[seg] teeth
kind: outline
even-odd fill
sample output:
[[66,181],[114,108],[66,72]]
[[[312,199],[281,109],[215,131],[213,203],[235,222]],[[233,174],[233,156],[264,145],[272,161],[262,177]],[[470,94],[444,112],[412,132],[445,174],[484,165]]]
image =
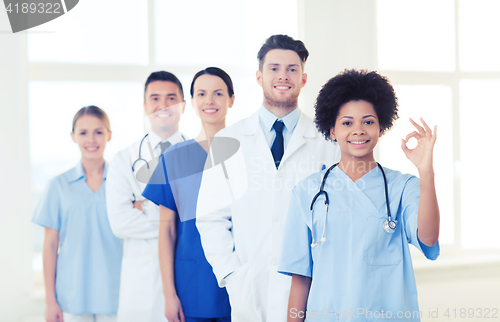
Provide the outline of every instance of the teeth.
[[291,87],[287,86],[277,86],[274,88],[281,89],[288,89]]
[[206,109],[202,111],[209,112],[210,113],[215,112],[218,110],[216,109]]
[[164,118],[171,117],[171,114],[157,114],[157,118],[158,117]]
[[97,147],[87,147],[86,149],[90,151],[94,151],[98,149]]
[[350,141],[351,144],[363,144],[367,142],[368,141]]

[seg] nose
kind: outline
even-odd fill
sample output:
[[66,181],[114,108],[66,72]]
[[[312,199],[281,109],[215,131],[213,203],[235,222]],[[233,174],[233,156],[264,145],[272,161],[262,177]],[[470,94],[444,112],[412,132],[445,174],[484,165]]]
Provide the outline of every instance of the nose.
[[356,135],[364,135],[365,133],[365,131],[362,125],[360,124],[358,124],[354,130],[353,134]]
[[205,103],[206,105],[210,105],[214,104],[214,101],[212,95],[207,95],[206,98]]
[[288,81],[289,79],[288,75],[286,71],[282,71],[280,75],[279,76],[279,80],[282,81]]

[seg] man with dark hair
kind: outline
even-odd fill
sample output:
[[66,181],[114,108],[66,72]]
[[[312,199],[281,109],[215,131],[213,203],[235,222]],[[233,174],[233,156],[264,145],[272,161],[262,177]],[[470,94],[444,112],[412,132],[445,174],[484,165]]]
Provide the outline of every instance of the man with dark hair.
[[159,208],[142,197],[142,193],[158,162],[158,158],[167,147],[184,140],[184,136],[178,131],[179,121],[185,107],[182,85],[176,76],[166,71],[159,71],[151,74],[145,83],[144,102],[143,107],[151,125],[151,131],[142,138],[127,148],[117,153],[108,171],[106,189],[108,216],[113,233],[123,240],[124,253],[122,263],[120,291],[117,318],[117,322],[135,322],[139,321],[158,322],[166,322],[161,279],[158,260]]
[[[200,190],[197,209],[197,224],[205,254],[212,267],[220,286],[227,288],[231,304],[233,322],[284,322],[287,318],[287,305],[291,282],[290,277],[278,273],[277,268],[281,247],[284,222],[293,187],[304,178],[339,160],[340,154],[336,143],[325,141],[316,129],[312,120],[298,109],[298,97],[301,89],[308,80],[303,68],[309,53],[303,43],[285,35],[275,35],[268,38],[258,53],[259,69],[256,74],[257,81],[263,89],[263,103],[259,110],[251,116],[219,132],[215,137],[230,137],[239,141],[241,158],[236,162],[226,161],[223,168],[219,170],[214,166],[214,172],[206,167]],[[210,153],[216,160],[218,151],[215,139]]]

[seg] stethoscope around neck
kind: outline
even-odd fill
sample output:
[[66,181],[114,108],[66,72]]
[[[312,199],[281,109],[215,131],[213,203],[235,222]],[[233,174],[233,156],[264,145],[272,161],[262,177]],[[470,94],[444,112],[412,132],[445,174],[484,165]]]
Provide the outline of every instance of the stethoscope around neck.
[[[143,158],[141,153],[142,151],[142,146],[144,141],[149,134],[148,132],[142,139],[139,146],[138,157],[139,158],[135,160],[132,165],[132,170],[134,173],[135,169],[134,168],[136,163],[139,161],[141,161],[145,162],[148,170],[149,170],[149,165],[148,161]],[[152,156],[154,155],[152,147],[149,141],[148,142],[148,146],[150,151],[150,155]],[[186,140],[186,139],[182,133],[181,136],[184,141]]]
[[[327,217],[329,205],[329,198],[328,193],[324,190],[324,186],[327,178],[331,170],[335,168],[338,164],[338,162],[329,168],[324,175],[322,181],[319,192],[313,198],[310,206],[311,218],[311,224],[312,238],[311,249],[322,243],[326,241],[325,234],[327,221]],[[313,217],[313,211],[314,205],[316,201],[321,195],[325,195],[325,209],[324,224],[321,239],[318,241],[315,240],[314,226]],[[384,179],[385,193],[386,202],[388,219],[385,220],[383,224],[383,229],[388,233],[394,233],[397,225],[395,221],[392,218],[390,210],[388,195],[388,188],[386,176],[384,171],[381,165],[377,161],[377,164],[382,173]]]

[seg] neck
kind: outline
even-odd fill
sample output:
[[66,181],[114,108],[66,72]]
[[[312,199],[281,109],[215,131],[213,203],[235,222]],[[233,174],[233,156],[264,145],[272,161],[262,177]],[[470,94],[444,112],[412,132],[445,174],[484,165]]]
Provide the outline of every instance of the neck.
[[217,133],[224,128],[225,128],[225,120],[222,121],[214,124],[215,123],[208,123],[202,122],[202,127],[200,132],[196,138],[194,139],[199,143],[206,140],[208,144],[208,149],[209,149],[214,136]]
[[152,132],[159,136],[162,140],[163,141],[167,140],[169,138],[178,131],[178,126],[174,128],[169,128],[164,130],[162,129],[153,129],[152,127]]
[[278,106],[271,104],[265,100],[263,103],[264,107],[273,114],[279,118],[283,118],[284,117],[293,111],[297,108],[297,106],[296,101],[294,105],[286,106]]
[[97,175],[102,175],[102,174],[104,170],[103,164],[104,166],[104,158],[102,157],[98,159],[90,159],[82,158],[81,160],[84,171],[87,177],[89,177]]
[[377,163],[373,157],[373,153],[372,155],[365,158],[358,158],[342,155],[338,167],[347,175],[354,181],[356,181],[371,170],[376,167],[377,167]]

